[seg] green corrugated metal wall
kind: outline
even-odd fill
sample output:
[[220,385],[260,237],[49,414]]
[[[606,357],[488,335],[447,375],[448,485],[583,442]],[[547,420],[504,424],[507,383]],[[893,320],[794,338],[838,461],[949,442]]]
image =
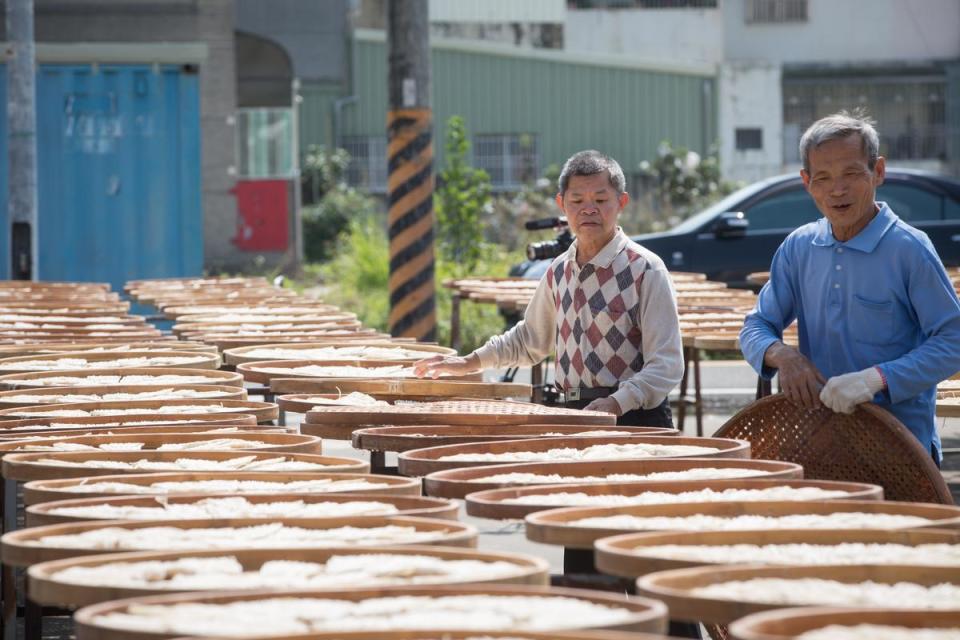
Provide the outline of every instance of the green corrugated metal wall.
[[[463,115],[471,134],[539,133],[541,167],[562,161],[580,149],[594,147],[617,158],[630,174],[642,160],[652,158],[660,141],[665,139],[701,152],[716,141],[716,94],[714,76],[676,73],[450,49],[435,47],[433,53],[433,106],[435,113],[435,150],[439,167],[443,161],[443,124],[451,115]],[[386,44],[357,38],[353,42],[353,92],[359,99],[342,111],[341,135],[384,135],[386,116]],[[305,114],[301,140],[308,143],[321,140],[306,133],[321,127],[307,123]],[[330,114],[329,97],[304,92],[304,103],[327,99],[326,113]],[[304,106],[311,118],[323,108]]]
[[315,144],[329,145],[333,137],[332,124],[332,111],[334,102],[343,94],[343,89],[339,83],[304,82],[300,88],[299,94],[302,98],[299,111],[299,146],[301,156],[306,153],[309,145]]

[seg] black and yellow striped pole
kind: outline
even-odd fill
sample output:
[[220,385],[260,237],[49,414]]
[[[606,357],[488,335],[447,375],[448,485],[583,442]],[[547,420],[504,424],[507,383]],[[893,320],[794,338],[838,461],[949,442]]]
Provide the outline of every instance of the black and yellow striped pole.
[[434,242],[432,115],[430,104],[430,53],[428,31],[427,0],[390,0],[388,6],[388,90],[389,110],[387,118],[388,144],[388,227],[390,263],[389,289],[390,297],[389,327],[391,335],[430,341],[436,340],[436,320]]

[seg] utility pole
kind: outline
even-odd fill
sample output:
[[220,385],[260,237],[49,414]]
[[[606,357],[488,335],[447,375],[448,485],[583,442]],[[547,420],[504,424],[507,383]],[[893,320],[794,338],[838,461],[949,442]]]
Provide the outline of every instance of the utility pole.
[[6,0],[6,29],[8,45],[6,53],[7,73],[8,168],[8,218],[10,222],[11,279],[33,280],[37,278],[37,159],[36,136],[34,12],[34,0]]
[[431,74],[427,0],[392,0],[387,3],[388,93],[388,234],[390,246],[390,272],[389,281],[390,303],[389,325],[391,335],[430,341],[436,340],[436,319],[434,241],[432,118],[430,95]]

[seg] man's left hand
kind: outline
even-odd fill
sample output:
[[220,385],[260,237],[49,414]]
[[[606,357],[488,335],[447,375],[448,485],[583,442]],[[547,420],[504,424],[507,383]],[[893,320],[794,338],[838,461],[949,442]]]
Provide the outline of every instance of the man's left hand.
[[852,413],[858,404],[871,401],[876,393],[884,389],[885,385],[882,375],[876,367],[871,367],[861,371],[832,377],[827,381],[820,394],[820,401],[835,412]]
[[584,410],[596,411],[608,413],[618,416],[622,415],[623,411],[617,401],[613,397],[609,397],[599,398],[594,400],[584,407]]

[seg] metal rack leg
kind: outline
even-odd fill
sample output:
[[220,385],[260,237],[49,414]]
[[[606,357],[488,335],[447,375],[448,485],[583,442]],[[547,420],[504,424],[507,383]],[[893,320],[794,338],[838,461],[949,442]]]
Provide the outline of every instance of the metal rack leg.
[[691,362],[691,355],[692,347],[685,346],[683,349],[683,372],[679,388],[679,392],[677,406],[678,411],[677,420],[677,426],[680,432],[683,433],[685,425],[687,397],[689,378],[689,373]]
[[41,640],[42,636],[42,626],[43,614],[42,607],[27,597],[25,602],[24,629],[25,640]]
[[692,359],[694,378],[695,410],[697,437],[703,437],[703,409],[701,380],[700,363],[700,350],[696,348],[692,348]]

